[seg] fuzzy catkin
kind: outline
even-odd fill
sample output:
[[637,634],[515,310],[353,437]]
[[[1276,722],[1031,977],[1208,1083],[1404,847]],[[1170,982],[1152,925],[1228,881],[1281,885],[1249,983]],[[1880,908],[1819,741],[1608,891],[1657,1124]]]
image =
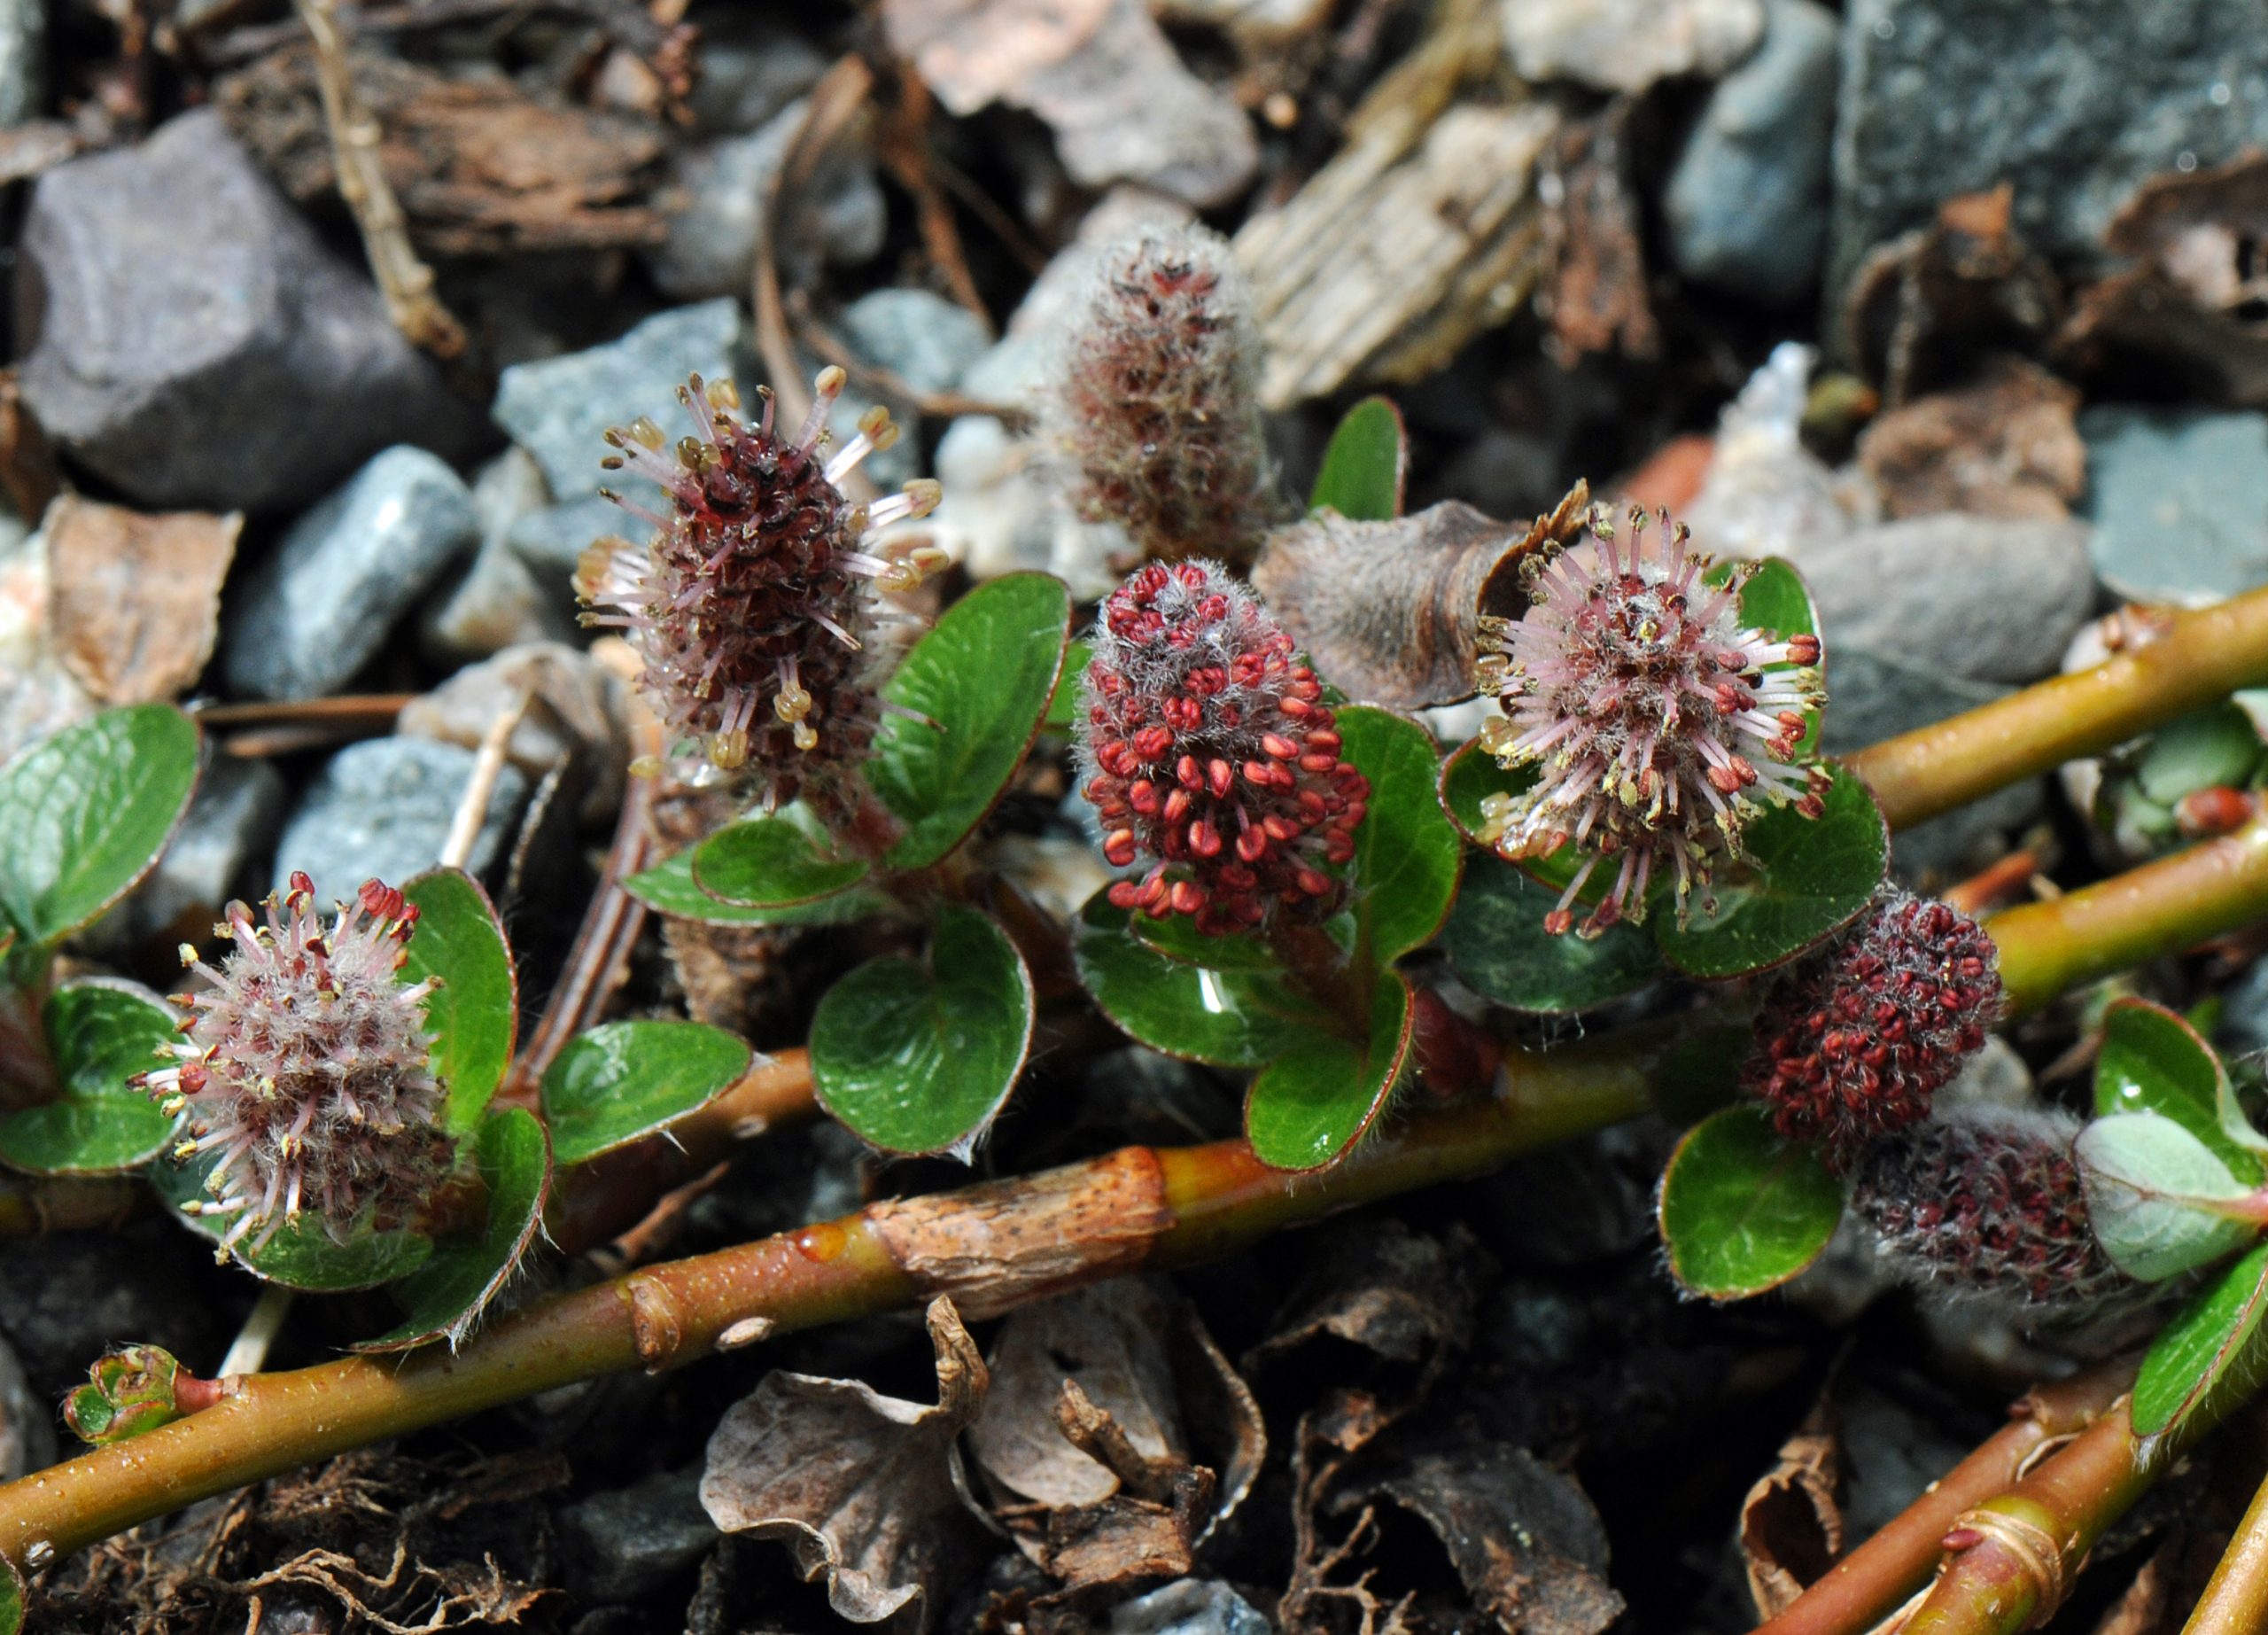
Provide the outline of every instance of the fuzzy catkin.
[[1251,291],[1225,240],[1195,226],[1124,240],[1103,250],[1068,332],[1046,413],[1054,440],[1071,465],[1076,507],[1090,520],[1117,522],[1143,557],[1167,562],[1207,557],[1248,563],[1277,513],[1270,484],[1258,393],[1259,339],[1251,316]]

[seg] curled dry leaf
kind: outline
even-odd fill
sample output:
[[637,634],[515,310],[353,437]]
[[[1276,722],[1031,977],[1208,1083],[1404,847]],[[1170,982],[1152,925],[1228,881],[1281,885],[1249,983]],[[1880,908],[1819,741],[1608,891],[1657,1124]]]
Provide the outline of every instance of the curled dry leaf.
[[1161,1280],[1125,1277],[1015,1312],[1006,1324],[991,1360],[993,1387],[968,1436],[972,1452],[991,1487],[1004,1496],[994,1510],[1029,1559],[1066,1584],[1066,1592],[1190,1571],[1196,1545],[1247,1497],[1266,1453],[1265,1430],[1255,1402],[1187,1304]]
[[2005,354],[1992,359],[1975,385],[1920,398],[1876,419],[1857,440],[1856,459],[1879,487],[1886,520],[1950,511],[2002,518],[2064,518],[2085,484],[2085,449],[2073,419],[2081,397],[2078,389],[2028,361]]
[[1751,1597],[1760,1617],[1772,1618],[1826,1573],[1843,1546],[1841,1443],[1828,1400],[1824,1397],[1799,1429],[1782,1446],[1775,1467],[1751,1487],[1743,1501],[1738,1538]]
[[1472,1278],[1487,1257],[1472,1236],[1459,1227],[1446,1243],[1417,1232],[1397,1220],[1385,1219],[1337,1230],[1317,1259],[1318,1270],[1294,1296],[1286,1315],[1247,1359],[1247,1370],[1278,1360],[1326,1335],[1363,1348],[1387,1363],[1415,1366],[1418,1374],[1411,1398],[1423,1397],[1452,1354],[1463,1349],[1471,1337],[1476,1298]]
[[244,517],[190,512],[151,515],[64,494],[49,508],[43,521],[50,568],[48,642],[57,658],[99,705],[111,705],[170,700],[194,684],[211,656],[217,635],[221,587],[233,557]]
[[1472,698],[1480,614],[1516,617],[1524,605],[1518,568],[1526,557],[1550,542],[1568,543],[1580,533],[1589,489],[1581,483],[1559,506],[1523,531],[1453,500],[1389,522],[1354,522],[1327,512],[1273,532],[1253,571],[1254,583],[1320,674],[1355,698],[1406,711]]
[[934,1406],[883,1396],[863,1383],[775,1371],[725,1415],[709,1442],[699,1497],[719,1529],[785,1542],[807,1580],[826,1574],[832,1610],[855,1623],[875,1623],[899,1614],[918,1626],[931,1617],[943,1574],[961,1553],[973,1522],[959,1494],[954,1438],[975,1418],[988,1388],[988,1370],[949,1299],[938,1298],[927,1309],[938,1380],[938,1401]]

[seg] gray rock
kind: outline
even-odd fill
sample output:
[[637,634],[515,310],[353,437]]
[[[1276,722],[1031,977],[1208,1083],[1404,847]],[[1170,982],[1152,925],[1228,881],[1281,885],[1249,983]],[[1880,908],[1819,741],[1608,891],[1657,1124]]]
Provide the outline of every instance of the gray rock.
[[20,331],[33,339],[20,375],[25,397],[43,427],[81,462],[148,506],[260,510],[291,507],[319,494],[379,448],[407,442],[457,453],[478,430],[478,417],[448,393],[436,367],[396,331],[361,269],[334,253],[261,175],[208,109],[178,116],[139,146],[79,159],[49,172],[38,182],[22,234],[25,263],[19,287]]
[[597,537],[637,532],[637,522],[612,502],[596,495],[547,507],[519,518],[509,526],[505,538],[509,547],[536,574],[540,583],[559,587],[569,601],[572,600],[571,580],[581,554]]
[[0,1481],[12,1482],[55,1461],[56,1451],[53,1407],[34,1392],[19,1359],[4,1340],[0,1340]]
[[1110,1635],[1270,1635],[1270,1621],[1227,1584],[1219,1581],[1184,1579],[1121,1605],[1113,1610],[1108,1626]]
[[468,487],[439,457],[421,449],[399,446],[377,456],[345,487],[308,511],[290,529],[276,553],[237,595],[223,650],[225,677],[234,691],[266,698],[305,699],[336,690],[381,649],[392,627],[454,560],[478,542],[478,522]]
[[[759,203],[807,109],[798,101],[751,134],[684,148],[672,162],[672,185],[680,201],[662,245],[646,253],[648,267],[662,290],[680,300],[748,292],[757,240]],[[779,233],[783,276],[792,284],[808,283],[822,265],[855,266],[880,253],[887,230],[887,204],[876,179],[871,151],[857,141],[838,144],[798,196],[796,206]]]
[[694,19],[701,31],[700,73],[687,100],[697,128],[705,134],[729,135],[756,130],[810,90],[829,66],[827,57],[802,37],[780,31],[777,20],[739,5],[702,10]]
[[942,393],[959,386],[967,372],[990,347],[993,339],[984,321],[957,303],[925,290],[888,287],[858,299],[842,312],[837,327],[860,360],[889,370],[921,392]]
[[1767,304],[1786,304],[1803,295],[1816,277],[1823,249],[1837,79],[1837,19],[1813,0],[1767,0],[1766,32],[1758,51],[1713,88],[1669,180],[1665,199],[1672,258],[1687,276]]
[[579,1598],[594,1604],[632,1603],[655,1593],[699,1560],[722,1535],[705,1513],[699,1498],[700,1471],[659,1473],[629,1488],[597,1494],[561,1511],[558,1519],[566,1547],[564,1559],[571,1584]]
[[1852,0],[1844,12],[1844,70],[1835,157],[1836,187],[1829,287],[1830,303],[1869,247],[1930,221],[1945,199],[2012,183],[2016,228],[2036,250],[2083,263],[2100,257],[2102,229],[2140,183],[2170,169],[2214,165],[2268,141],[2268,35],[2251,0]]
[[1830,682],[1842,685],[1835,668],[1842,654],[1865,651],[1910,669],[1954,681],[2021,684],[2057,671],[2064,650],[2088,615],[2094,592],[2086,526],[2071,522],[1984,518],[1944,512],[1867,527],[1806,553],[1801,560],[1827,636]]
[[572,640],[576,627],[561,604],[562,596],[540,583],[526,562],[501,541],[483,541],[469,566],[436,594],[418,619],[420,650],[443,662],[483,658],[519,643]]
[[42,108],[43,53],[46,30],[45,0],[0,0],[0,128],[38,118]]
[[[315,879],[318,901],[346,898],[365,880],[376,876],[393,884],[435,865],[478,759],[473,751],[431,740],[394,736],[351,745],[330,759],[301,798],[279,842],[274,876],[276,890],[285,889],[292,870],[305,870]],[[528,780],[509,763],[500,773],[467,867],[476,876],[485,873],[499,857],[528,797]]]
[[539,463],[554,499],[566,501],[588,497],[604,475],[598,463],[606,454],[602,432],[644,413],[666,424],[683,417],[674,395],[692,371],[709,377],[734,374],[742,360],[742,323],[736,301],[721,299],[666,311],[649,318],[612,342],[579,353],[509,367],[501,373],[492,417]]
[[2095,526],[2093,546],[2097,570],[2110,590],[2131,600],[2195,604],[2217,601],[2268,583],[2268,417],[2256,412],[2215,414],[2102,407],[2083,412],[2078,425],[2087,448],[2090,489],[2084,506]]
[[283,778],[268,762],[217,754],[207,765],[188,812],[152,871],[116,909],[86,932],[90,946],[102,951],[131,951],[187,923],[210,924],[230,899],[259,891],[252,871],[276,838],[288,796]]
[[1717,74],[1738,62],[1753,48],[1765,24],[1760,0],[1501,0],[1503,34],[1518,73],[1526,81],[1568,79],[1603,90],[1637,93],[1660,79],[1689,74]]

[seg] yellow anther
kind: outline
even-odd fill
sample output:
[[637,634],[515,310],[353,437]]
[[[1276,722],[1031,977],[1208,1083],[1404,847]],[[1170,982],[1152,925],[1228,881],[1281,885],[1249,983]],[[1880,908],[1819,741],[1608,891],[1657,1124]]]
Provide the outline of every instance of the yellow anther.
[[735,383],[728,378],[720,378],[707,383],[703,393],[713,409],[728,411],[737,411],[742,406],[742,398]]
[[798,751],[808,751],[815,748],[819,742],[819,734],[806,723],[797,720],[793,728],[793,738],[795,746]]
[[633,438],[649,449],[658,450],[665,441],[665,436],[661,427],[650,417],[641,416],[632,421],[627,430]]
[[734,729],[716,734],[710,745],[710,759],[720,769],[729,771],[736,769],[745,764],[749,757],[750,737],[746,729]]

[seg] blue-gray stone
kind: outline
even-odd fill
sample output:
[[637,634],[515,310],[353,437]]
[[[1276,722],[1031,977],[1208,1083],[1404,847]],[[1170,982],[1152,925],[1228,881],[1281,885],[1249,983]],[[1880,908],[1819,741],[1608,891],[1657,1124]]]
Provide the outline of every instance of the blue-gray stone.
[[2140,183],[2183,166],[2212,166],[2268,143],[2268,38],[2256,0],[1851,0],[1845,10],[1829,291],[1829,305],[1867,250],[1906,230],[1928,224],[1947,198],[2013,183],[2015,228],[2030,245],[2060,261],[2087,264],[2101,259],[2102,230]]
[[700,73],[687,100],[697,128],[707,135],[733,135],[756,130],[805,95],[829,66],[829,57],[802,37],[782,32],[777,18],[750,9],[708,10],[701,18]]
[[1768,0],[1765,35],[1754,54],[1713,88],[1669,180],[1664,201],[1673,258],[1685,276],[1764,303],[1783,305],[1803,296],[1816,278],[1824,245],[1837,79],[1837,19],[1813,0]]
[[[274,874],[276,890],[286,889],[293,870],[305,870],[314,878],[318,901],[346,899],[365,881],[375,876],[393,884],[435,866],[478,759],[473,751],[431,740],[393,736],[353,744],[331,758],[303,796],[279,840]],[[476,876],[485,875],[500,858],[529,794],[526,778],[508,763],[501,770],[466,868]]]
[[375,457],[346,486],[306,513],[287,533],[279,548],[236,596],[223,650],[226,681],[237,693],[273,699],[307,699],[335,691],[377,654],[393,626],[451,563],[478,543],[480,531],[469,489],[444,462],[422,449],[399,446]]
[[571,1585],[581,1600],[596,1606],[635,1602],[665,1587],[671,1580],[694,1565],[722,1536],[699,1501],[699,1471],[661,1472],[625,1489],[596,1494],[561,1511],[558,1520],[568,1550],[564,1558]]
[[478,427],[478,417],[446,388],[437,367],[397,331],[363,269],[328,247],[206,108],[176,117],[141,144],[72,160],[39,179],[24,227],[18,285],[20,331],[31,343],[19,376],[26,399],[43,427],[78,460],[145,506],[212,510],[288,510],[325,492],[378,449],[404,442],[458,453]]
[[886,288],[860,298],[843,310],[837,323],[842,336],[860,360],[889,370],[918,390],[940,393],[959,387],[967,370],[991,347],[992,339],[987,323],[958,303],[922,289]]
[[0,0],[0,128],[36,119],[41,113],[46,11],[44,0]]
[[1270,1635],[1268,1619],[1227,1584],[1217,1581],[1184,1579],[1121,1605],[1113,1610],[1108,1626],[1110,1635]]
[[2223,599],[2268,583],[2268,417],[2259,413],[2173,412],[2108,406],[2085,410],[2078,423],[2087,448],[2089,490],[2084,507],[2094,524],[2093,548],[2097,571],[2110,590],[2131,600],[2194,604]]
[[608,475],[599,463],[609,452],[602,439],[605,431],[646,414],[664,425],[692,426],[674,395],[693,372],[710,378],[734,376],[742,359],[741,312],[734,300],[719,299],[664,311],[641,323],[614,341],[579,353],[513,366],[501,371],[492,417],[538,461],[555,501],[587,498]]
[[547,507],[521,516],[509,526],[505,537],[509,547],[538,576],[540,582],[560,587],[563,595],[572,601],[571,580],[582,552],[596,539],[604,535],[636,534],[638,523],[613,502],[595,495]]

